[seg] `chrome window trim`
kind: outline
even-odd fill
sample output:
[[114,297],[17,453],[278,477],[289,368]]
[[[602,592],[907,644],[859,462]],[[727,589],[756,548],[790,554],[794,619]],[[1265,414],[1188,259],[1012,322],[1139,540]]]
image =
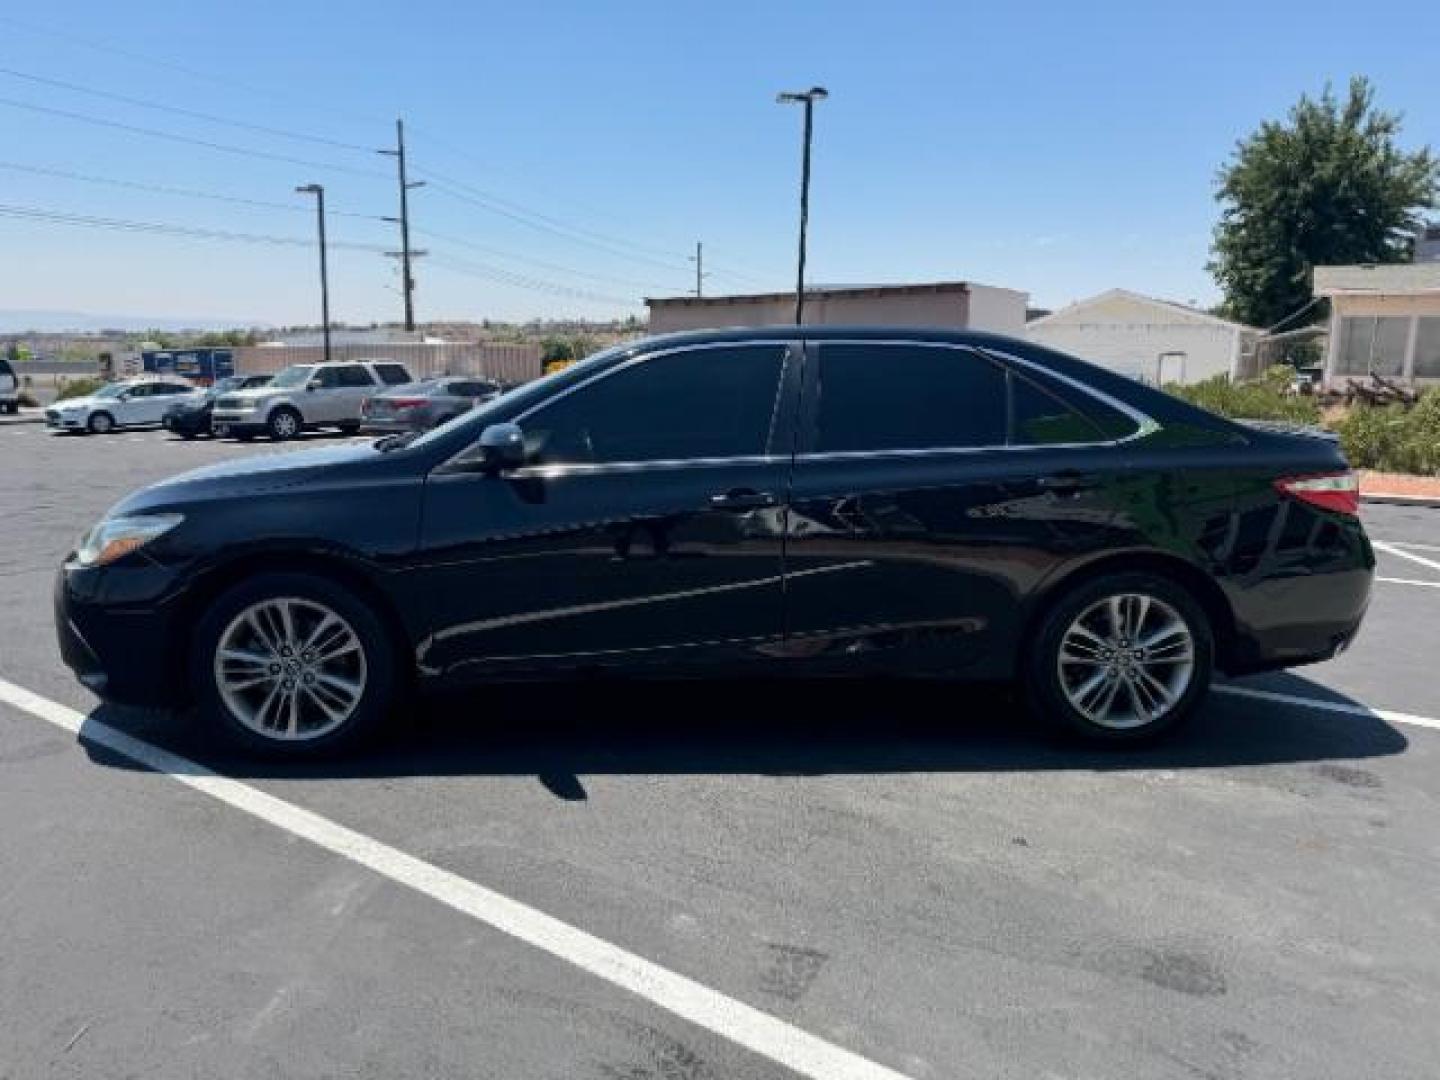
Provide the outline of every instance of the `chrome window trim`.
[[834,461],[929,457],[979,453],[1048,451],[1114,447],[1133,441],[1160,430],[1158,422],[1139,410],[1075,379],[1013,354],[979,345],[900,338],[874,339],[812,338],[815,345],[871,345],[939,348],[966,352],[1000,364],[1012,363],[1062,383],[1122,413],[1137,424],[1136,431],[1117,439],[1102,439],[1080,442],[1026,445],[992,444],[977,446],[948,446],[921,448],[895,448],[882,450],[813,452],[798,454],[796,461]]
[[[983,345],[904,338],[806,338],[802,335],[791,338],[732,339],[679,345],[655,351],[640,353],[534,404],[511,421],[518,424],[544,408],[617,373],[653,359],[685,352],[752,346],[775,346],[790,351],[798,344],[804,347],[834,344],[926,347],[966,352],[1004,365],[1010,363],[1061,383],[1125,415],[1137,424],[1137,430],[1123,437],[1082,442],[1026,445],[995,444],[980,446],[951,446],[860,451],[811,452],[794,455],[793,461],[847,461],[919,458],[1004,451],[1027,452],[1116,447],[1152,434],[1162,426],[1149,415],[1100,390],[1020,356]],[[789,454],[592,463],[560,463],[520,467],[508,474],[517,478],[558,478],[575,475],[603,475],[613,473],[634,473],[690,467],[705,468],[732,465],[777,465],[793,460]],[[474,447],[466,447],[436,469],[440,474]],[[783,376],[777,386],[777,403],[784,390]]]

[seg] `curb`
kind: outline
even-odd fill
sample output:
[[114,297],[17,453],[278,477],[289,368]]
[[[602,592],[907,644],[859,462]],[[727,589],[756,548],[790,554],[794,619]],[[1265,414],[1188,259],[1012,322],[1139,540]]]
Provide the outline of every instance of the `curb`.
[[0,428],[11,426],[31,424],[44,424],[44,410],[38,410],[33,414],[27,414],[29,410],[14,416],[0,417]]
[[1362,503],[1370,503],[1386,505],[1400,505],[1425,508],[1440,508],[1440,497],[1432,496],[1415,496],[1380,492],[1374,493],[1362,492],[1360,496]]

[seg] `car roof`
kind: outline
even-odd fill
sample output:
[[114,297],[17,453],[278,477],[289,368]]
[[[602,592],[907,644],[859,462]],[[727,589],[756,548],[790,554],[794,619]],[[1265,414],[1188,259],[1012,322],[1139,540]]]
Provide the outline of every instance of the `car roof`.
[[1011,336],[980,330],[884,325],[788,325],[738,327],[681,331],[642,339],[648,347],[658,344],[675,345],[729,341],[856,340],[917,340],[981,346],[1002,349],[1026,344],[1022,340]]

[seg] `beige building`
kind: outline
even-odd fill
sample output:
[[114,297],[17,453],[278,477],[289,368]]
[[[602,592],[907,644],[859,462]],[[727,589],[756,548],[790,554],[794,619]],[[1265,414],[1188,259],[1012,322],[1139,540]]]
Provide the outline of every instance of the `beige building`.
[[1188,306],[1114,288],[1030,322],[1024,330],[1028,339],[1098,364],[1125,375],[1152,383],[1194,383],[1219,375],[1236,378],[1246,374],[1246,360],[1252,355],[1261,331]]
[[1440,383],[1440,261],[1403,264],[1323,266],[1314,269],[1314,295],[1329,299],[1332,307],[1325,370],[1326,383],[1340,383],[1372,373],[1414,384],[1429,385]]
[[[1024,326],[1027,294],[1019,291],[965,282],[946,282],[925,284],[857,286],[815,286],[806,288],[804,318],[808,325],[876,325],[918,328],[967,328],[1019,335]],[[734,327],[782,325],[794,322],[795,293],[781,293],[663,298],[648,298],[651,333]]]

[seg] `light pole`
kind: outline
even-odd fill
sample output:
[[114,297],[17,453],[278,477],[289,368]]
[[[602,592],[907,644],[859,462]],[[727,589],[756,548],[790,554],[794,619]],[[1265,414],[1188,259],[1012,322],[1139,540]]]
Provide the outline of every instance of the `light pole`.
[[829,97],[824,87],[815,86],[805,92],[783,92],[777,95],[777,102],[782,104],[804,103],[804,122],[800,212],[796,308],[795,320],[797,325],[803,322],[806,251],[811,152],[813,128],[813,107],[815,102]]
[[317,207],[322,309],[322,324],[324,359],[327,364],[331,361],[331,334],[329,308],[326,233],[324,191],[323,185],[312,183],[296,187],[296,193],[313,194],[317,197]]

